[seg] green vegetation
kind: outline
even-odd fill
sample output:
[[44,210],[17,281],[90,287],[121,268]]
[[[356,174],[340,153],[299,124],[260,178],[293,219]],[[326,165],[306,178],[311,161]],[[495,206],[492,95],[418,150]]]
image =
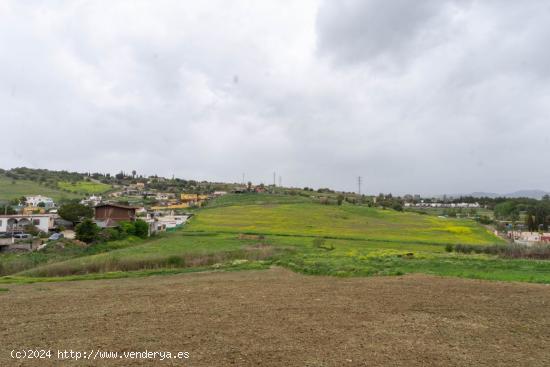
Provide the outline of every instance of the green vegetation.
[[75,227],[75,231],[77,239],[84,242],[89,243],[93,242],[97,240],[99,235],[100,229],[91,219],[85,219]]
[[70,192],[82,194],[99,194],[107,191],[111,189],[111,186],[100,182],[96,182],[87,180],[89,181],[75,181],[71,182],[67,181],[61,181],[57,183],[58,187],[63,190]]
[[226,233],[242,233],[299,236],[320,236],[328,238],[386,241],[405,243],[434,243],[438,244],[453,243],[478,244],[483,245],[502,242],[486,229],[469,220],[463,219],[445,219],[411,213],[403,213],[392,210],[383,210],[362,206],[344,205],[340,206],[313,204],[315,203],[288,204],[285,199],[282,204],[277,204],[273,201],[260,205],[251,202],[246,196],[270,197],[267,195],[242,195],[246,205],[233,205],[202,210],[189,228],[195,231]]
[[38,182],[27,180],[13,179],[0,174],[0,201],[9,201],[15,198],[19,198],[23,196],[27,196],[40,194],[44,196],[51,197],[57,201],[64,199],[70,199],[80,197],[77,194],[63,191],[56,187],[50,187],[43,185]]
[[68,221],[75,223],[80,221],[85,218],[92,218],[94,214],[93,208],[83,205],[77,202],[67,202],[60,207],[58,213],[60,217]]
[[[0,283],[21,282],[52,281],[61,276],[66,280],[109,278],[179,273],[188,271],[258,269],[276,264],[302,273],[344,276],[399,275],[410,273],[421,273],[482,279],[550,283],[550,262],[541,260],[505,258],[498,252],[507,245],[483,227],[470,219],[441,218],[413,213],[355,205],[342,201],[341,205],[324,205],[304,195],[239,194],[222,197],[196,212],[196,216],[181,230],[142,240],[134,237],[119,241],[104,242],[81,248],[66,246],[63,250],[51,245],[39,253],[0,255],[0,264],[4,277],[0,278]],[[474,250],[462,253],[466,248]]]

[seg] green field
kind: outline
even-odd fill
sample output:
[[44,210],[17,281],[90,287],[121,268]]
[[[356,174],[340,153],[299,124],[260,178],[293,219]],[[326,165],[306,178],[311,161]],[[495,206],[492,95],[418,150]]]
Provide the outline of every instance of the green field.
[[411,273],[420,273],[494,280],[550,283],[550,261],[510,260],[491,255],[450,253],[446,251],[446,244],[468,244],[476,246],[503,244],[501,240],[473,221],[465,219],[445,219],[413,213],[407,213],[350,205],[322,205],[304,197],[249,194],[226,196],[197,211],[195,217],[181,230],[144,240],[132,239],[95,245],[85,249],[54,251],[30,254],[0,255],[0,262],[5,276],[0,279],[0,283],[126,277],[193,271],[255,269],[278,265],[303,273],[348,276],[396,275]]
[[471,220],[461,219],[447,219],[413,213],[405,213],[362,206],[345,205],[341,206],[331,205],[322,205],[310,202],[297,204],[277,204],[271,203],[259,204],[235,205],[202,210],[190,228],[196,231],[238,233],[251,233],[294,236],[317,236],[331,238],[356,239],[407,243],[464,244],[489,244],[501,242],[494,235]]
[[0,175],[0,201],[7,201],[24,196],[38,195],[38,194],[52,198],[57,201],[64,198],[76,198],[80,196],[73,193],[63,191],[60,189],[47,187],[36,182],[28,180],[14,180]]
[[63,190],[70,191],[75,193],[86,194],[99,194],[107,191],[111,189],[111,186],[103,183],[90,181],[83,181],[73,182],[61,181],[57,185]]

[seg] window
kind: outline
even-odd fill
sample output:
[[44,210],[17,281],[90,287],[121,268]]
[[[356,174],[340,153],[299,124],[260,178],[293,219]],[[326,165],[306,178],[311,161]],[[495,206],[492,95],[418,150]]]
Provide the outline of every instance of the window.
[[40,225],[40,220],[38,219],[33,219],[32,222],[32,224],[36,226],[36,225]]

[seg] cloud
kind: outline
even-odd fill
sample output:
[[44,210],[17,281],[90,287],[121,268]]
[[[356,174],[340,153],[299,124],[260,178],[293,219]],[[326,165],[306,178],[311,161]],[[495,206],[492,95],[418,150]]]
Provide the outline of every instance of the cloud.
[[355,189],[356,176],[363,175],[367,192],[432,193],[474,191],[511,191],[521,188],[548,188],[548,174],[539,168],[550,139],[549,56],[545,42],[549,35],[548,5],[534,0],[521,4],[510,1],[292,1],[232,2],[231,6],[217,0],[197,3],[164,0],[154,3],[129,1],[101,2],[3,2],[0,7],[0,167],[28,166],[91,171],[137,170],[142,173],[239,182],[244,171],[253,182],[271,182],[274,170],[290,185]]
[[385,63],[399,61],[403,58],[407,59],[416,55],[415,51],[422,50],[444,42],[450,35],[448,31],[449,23],[453,21],[453,2],[447,1],[430,0],[418,2],[403,0],[386,1],[382,0],[345,0],[340,2],[326,1],[322,2],[319,12],[317,23],[319,34],[319,48],[321,52],[334,57],[338,62],[351,64],[377,60]]

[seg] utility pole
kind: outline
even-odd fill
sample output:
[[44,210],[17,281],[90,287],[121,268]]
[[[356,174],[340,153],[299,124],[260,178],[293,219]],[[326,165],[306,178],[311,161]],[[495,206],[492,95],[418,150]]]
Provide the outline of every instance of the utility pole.
[[279,187],[282,187],[282,178],[279,174]]
[[245,185],[245,174],[243,171],[242,176],[242,184]]
[[358,184],[358,194],[360,197],[361,193],[361,189],[362,177],[360,176],[359,175],[357,180]]

